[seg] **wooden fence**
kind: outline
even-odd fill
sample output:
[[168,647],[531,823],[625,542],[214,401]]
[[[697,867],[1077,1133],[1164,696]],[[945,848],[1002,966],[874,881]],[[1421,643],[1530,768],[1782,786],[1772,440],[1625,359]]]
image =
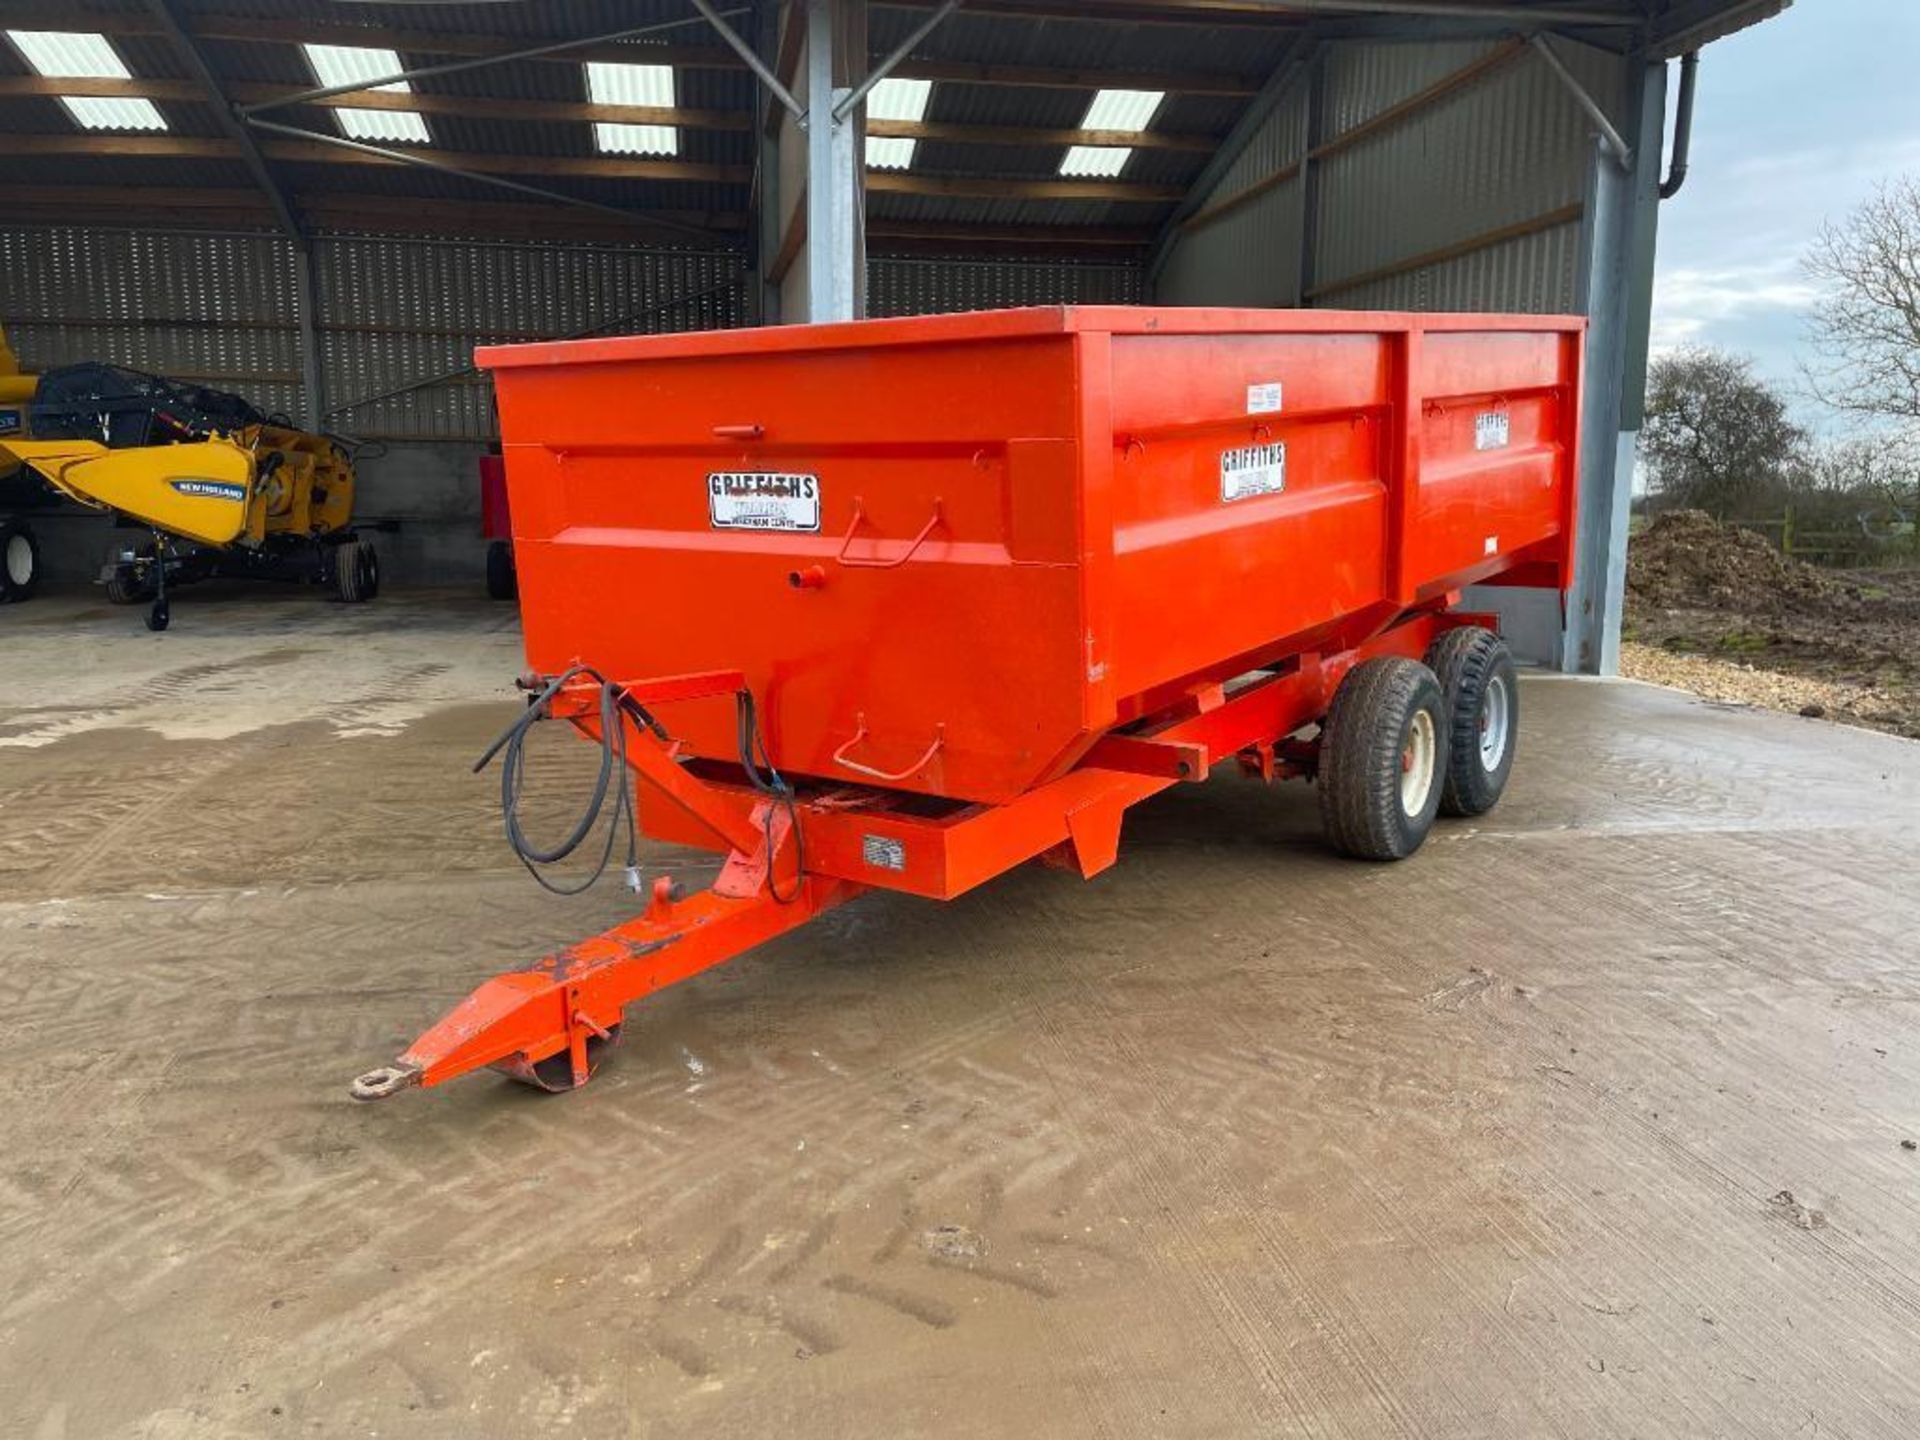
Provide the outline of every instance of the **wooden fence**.
[[1784,554],[1821,566],[1852,567],[1911,560],[1920,556],[1920,527],[1911,523],[1871,530],[1859,525],[1847,530],[1805,529],[1798,521],[1791,505],[1776,517],[1751,519],[1735,518],[1726,522],[1761,535]]

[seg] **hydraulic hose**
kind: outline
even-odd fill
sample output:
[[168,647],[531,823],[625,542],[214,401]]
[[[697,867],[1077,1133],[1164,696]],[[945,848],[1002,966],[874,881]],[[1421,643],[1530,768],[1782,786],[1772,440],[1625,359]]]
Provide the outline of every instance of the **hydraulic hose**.
[[[772,762],[757,720],[757,712],[751,691],[744,688],[737,693],[737,734],[740,763],[755,791],[786,810],[795,847],[795,883],[790,893],[782,894],[773,875],[774,847],[770,809],[763,824],[768,860],[768,888],[775,901],[781,904],[790,904],[799,898],[805,872],[804,840],[798,818],[794,788],[780,774]],[[766,774],[760,773],[763,762]]]
[[[624,818],[628,839],[626,867],[628,888],[640,891],[636,819],[630,770],[626,762],[625,721],[628,715],[657,735],[666,736],[652,716],[591,667],[577,664],[548,683],[472,765],[476,774],[502,754],[501,809],[507,840],[516,857],[543,888],[563,896],[579,895],[599,881],[607,868]],[[518,810],[524,785],[525,741],[534,724],[550,716],[552,700],[570,681],[584,673],[599,683],[601,762],[592,793],[576,823],[561,841],[547,848],[534,844],[525,833]],[[795,849],[795,882],[784,894],[771,870],[775,849],[770,808],[762,826],[769,861],[768,886],[775,901],[787,905],[798,899],[805,870],[805,853],[794,788],[775,768],[759,725],[752,693],[744,688],[736,694],[738,761],[753,791],[786,810]],[[579,885],[565,886],[551,882],[541,870],[572,856],[596,829],[612,796],[603,849],[592,871]]]
[[[586,666],[576,665],[550,682],[472,765],[476,774],[502,752],[501,807],[506,838],[516,857],[542,887],[563,897],[581,894],[598,882],[607,869],[624,818],[628,837],[626,869],[629,888],[639,889],[637,834],[631,779],[625,756],[625,707],[619,688]],[[553,697],[570,681],[583,673],[600,682],[601,763],[592,792],[578,820],[559,843],[545,848],[534,844],[525,833],[518,810],[524,785],[525,739],[535,723],[550,716]],[[611,792],[614,806],[606,824],[606,840],[594,868],[581,883],[569,887],[549,880],[542,870],[572,856],[599,825]],[[651,718],[641,712],[638,718],[651,727]]]

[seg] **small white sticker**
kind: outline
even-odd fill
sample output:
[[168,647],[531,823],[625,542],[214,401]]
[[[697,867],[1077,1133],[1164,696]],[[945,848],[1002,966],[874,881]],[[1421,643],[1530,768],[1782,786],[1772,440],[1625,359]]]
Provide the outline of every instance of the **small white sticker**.
[[1220,461],[1221,502],[1227,503],[1257,496],[1281,493],[1285,488],[1285,444],[1277,442],[1231,449],[1223,452]]
[[1510,438],[1510,419],[1507,411],[1486,411],[1477,415],[1475,421],[1475,449],[1479,451],[1508,447]]
[[1498,535],[1488,535],[1484,541],[1484,553],[1490,556],[1496,554],[1498,550]]
[[820,529],[820,486],[815,475],[755,472],[717,472],[708,474],[710,520],[714,528],[815,532]]
[[1246,395],[1246,413],[1253,414],[1281,412],[1283,397],[1282,383],[1277,381],[1248,385]]
[[907,864],[904,843],[898,839],[874,834],[867,834],[862,836],[862,854],[865,864],[869,867],[903,872]]

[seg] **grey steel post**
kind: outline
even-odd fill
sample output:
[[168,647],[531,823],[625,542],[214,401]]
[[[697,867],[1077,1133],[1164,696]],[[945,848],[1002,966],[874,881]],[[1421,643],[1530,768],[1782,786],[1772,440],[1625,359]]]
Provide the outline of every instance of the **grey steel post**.
[[1635,454],[1643,413],[1660,177],[1660,144],[1647,142],[1664,131],[1666,69],[1637,50],[1629,59],[1629,103],[1636,163],[1624,171],[1598,142],[1590,162],[1578,288],[1580,305],[1589,317],[1579,450],[1580,477],[1574,575],[1563,624],[1559,668],[1570,673],[1617,674]]
[[860,191],[863,177],[857,152],[861,126],[834,121],[834,110],[852,91],[836,87],[839,30],[848,0],[813,0],[807,11],[806,75],[807,79],[807,319],[816,322],[848,320],[861,316],[864,299],[864,244]]

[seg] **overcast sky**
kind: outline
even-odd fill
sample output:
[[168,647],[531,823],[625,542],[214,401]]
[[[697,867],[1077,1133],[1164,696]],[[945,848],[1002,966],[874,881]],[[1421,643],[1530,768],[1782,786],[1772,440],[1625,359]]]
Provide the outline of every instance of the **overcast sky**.
[[[1706,48],[1701,59],[1689,180],[1679,196],[1661,206],[1653,337],[1655,351],[1684,343],[1710,344],[1750,354],[1767,377],[1798,386],[1797,357],[1804,344],[1804,311],[1812,290],[1798,262],[1826,218],[1838,219],[1870,194],[1877,180],[1899,173],[1920,173],[1920,0],[1799,0],[1784,14]],[[1818,426],[1824,419],[1809,400],[1795,402],[1803,419]]]

